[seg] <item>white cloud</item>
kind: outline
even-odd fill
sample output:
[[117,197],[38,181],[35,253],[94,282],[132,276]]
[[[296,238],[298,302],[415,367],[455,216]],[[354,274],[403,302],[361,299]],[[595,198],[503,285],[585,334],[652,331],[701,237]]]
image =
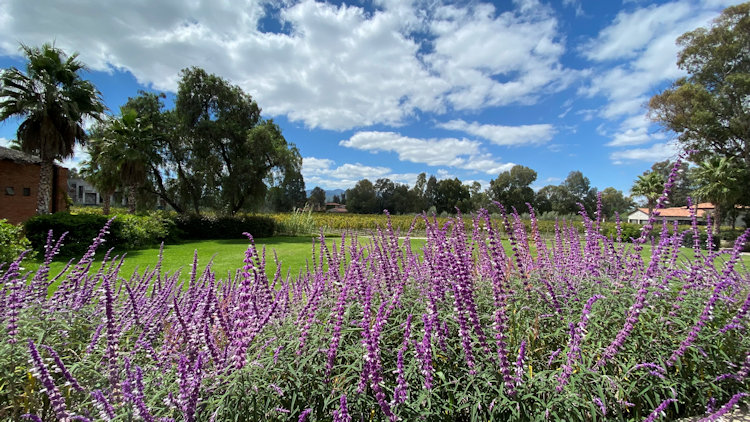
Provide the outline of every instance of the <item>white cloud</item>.
[[644,148],[625,150],[616,151],[610,154],[610,159],[616,164],[622,164],[626,162],[638,161],[653,162],[662,161],[668,159],[674,159],[679,153],[679,147],[673,143],[657,143],[648,148]]
[[[636,6],[618,14],[610,25],[603,29],[596,38],[581,46],[580,51],[583,56],[595,63],[600,69],[591,80],[589,85],[580,89],[579,93],[589,96],[604,96],[607,101],[597,114],[618,127],[614,130],[607,127],[609,123],[603,124],[598,131],[611,139],[606,145],[614,147],[641,145],[665,138],[644,115],[649,98],[668,82],[685,75],[676,65],[679,48],[674,42],[681,34],[709,24],[721,11],[714,2],[695,3],[689,0],[680,0],[660,5]],[[645,148],[612,152],[610,157],[616,164],[627,160],[653,160],[667,158],[675,149],[662,143]]]
[[634,57],[649,45],[654,38],[672,28],[686,18],[694,16],[694,9],[687,1],[676,1],[657,6],[649,6],[630,12],[619,12],[612,24],[601,31],[596,39],[582,46],[581,50],[589,60],[600,61]]
[[0,137],[0,146],[8,148],[10,147],[10,144],[11,140],[3,137]]
[[480,124],[476,122],[469,123],[459,119],[436,125],[445,129],[461,131],[486,139],[497,145],[506,146],[536,144],[536,145],[545,143],[551,140],[556,132],[554,126],[550,124],[543,124],[512,126],[508,126],[485,124]]
[[325,189],[347,189],[352,187],[359,181],[363,179],[367,179],[374,183],[378,178],[387,178],[398,183],[409,184],[413,184],[417,177],[417,173],[394,173],[389,167],[375,166],[368,166],[357,163],[345,163],[339,166],[332,160],[313,157],[304,157],[303,160],[302,172],[306,187],[309,189],[315,186],[319,186]]
[[425,56],[425,62],[451,86],[446,100],[457,110],[472,109],[516,103],[527,104],[535,102],[537,97],[544,92],[557,92],[567,87],[577,77],[576,73],[562,66],[559,59],[566,50],[558,30],[557,21],[547,7],[540,5],[537,0],[517,1],[518,12],[507,12],[497,15],[494,6],[487,4],[478,4],[473,7],[460,9],[454,6],[444,6],[437,8],[435,20],[430,23],[431,32],[436,36],[433,52]]
[[397,154],[400,160],[426,164],[432,166],[445,166],[468,170],[480,171],[489,174],[495,174],[512,164],[501,163],[489,154],[480,152],[480,142],[453,138],[431,139],[424,139],[407,137],[394,132],[364,131],[356,133],[348,139],[340,141],[339,145],[346,147],[373,152],[392,152]]
[[[533,103],[542,93],[560,91],[577,76],[559,62],[565,49],[555,16],[536,1],[517,2],[517,10],[498,14],[492,5],[481,3],[439,7],[421,2],[376,1],[376,10],[309,0],[286,2],[240,0],[233,2],[163,0],[158,2],[102,2],[95,0],[78,0],[74,6],[50,0],[5,0],[0,5],[0,53],[18,55],[18,41],[34,46],[51,40],[67,51],[79,51],[82,60],[95,70],[122,70],[131,72],[140,83],[162,90],[176,91],[180,69],[196,65],[236,83],[256,98],[268,116],[284,115],[311,128],[344,129],[381,124],[399,126],[419,111],[441,113],[451,109],[477,109],[494,105]],[[280,26],[281,32],[264,32],[264,27]]]

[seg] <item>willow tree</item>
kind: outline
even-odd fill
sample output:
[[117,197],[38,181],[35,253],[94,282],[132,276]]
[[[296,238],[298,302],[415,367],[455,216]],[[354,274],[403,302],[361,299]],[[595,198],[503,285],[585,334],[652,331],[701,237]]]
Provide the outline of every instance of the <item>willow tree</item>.
[[25,73],[14,67],[4,69],[0,75],[0,121],[17,118],[22,120],[17,131],[17,137],[24,151],[40,156],[41,162],[37,206],[37,214],[49,214],[51,207],[54,160],[73,157],[75,144],[86,142],[86,133],[83,127],[83,119],[89,117],[97,119],[105,109],[100,93],[91,82],[83,79],[80,74],[85,68],[76,53],[68,56],[60,49],[51,44],[45,44],[40,47],[20,46],[28,61]]

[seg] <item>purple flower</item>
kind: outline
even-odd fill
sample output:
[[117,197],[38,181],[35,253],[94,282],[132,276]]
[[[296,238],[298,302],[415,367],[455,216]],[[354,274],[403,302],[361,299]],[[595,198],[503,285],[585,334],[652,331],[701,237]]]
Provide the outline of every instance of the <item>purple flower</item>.
[[31,363],[36,373],[37,378],[40,380],[49,399],[56,416],[60,420],[68,420],[70,416],[67,410],[65,400],[60,393],[38,351],[33,341],[29,338],[28,346],[31,357]]
[[41,345],[53,358],[59,370],[74,389],[80,392],[84,392],[84,390],[77,381],[68,370],[57,353],[50,347],[45,345]]
[[645,422],[653,422],[662,417],[666,416],[664,412],[669,405],[670,404],[678,400],[671,398],[670,399],[664,400],[657,408],[652,411],[644,421]]
[[347,398],[345,394],[340,395],[340,405],[338,409],[333,411],[333,422],[351,422],[351,418],[348,412],[347,405]]
[[577,326],[573,326],[571,322],[571,338],[568,345],[569,350],[567,354],[566,362],[563,366],[563,370],[558,379],[558,385],[555,390],[562,392],[564,386],[568,383],[569,378],[573,371],[573,365],[580,360],[581,346],[586,329],[594,302],[604,297],[601,295],[592,295],[588,300],[582,311],[581,318]]
[[308,408],[302,411],[298,419],[298,422],[304,422],[306,421],[308,416],[312,413],[312,408]]
[[723,406],[717,411],[703,419],[698,422],[709,421],[715,421],[728,412],[736,405],[741,398],[749,396],[749,394],[745,393],[737,393]]

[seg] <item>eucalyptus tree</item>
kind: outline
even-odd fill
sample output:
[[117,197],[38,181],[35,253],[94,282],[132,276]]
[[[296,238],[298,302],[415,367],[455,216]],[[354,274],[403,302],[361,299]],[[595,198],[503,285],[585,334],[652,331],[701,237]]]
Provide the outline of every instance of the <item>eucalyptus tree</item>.
[[714,154],[742,159],[746,166],[750,165],[750,1],[739,5],[727,7],[709,28],[700,28],[682,35],[676,41],[683,48],[678,55],[677,66],[686,72],[687,76],[677,80],[672,86],[651,98],[649,106],[652,119],[678,134],[679,140],[686,150],[696,151],[696,159],[701,160]]
[[87,137],[83,124],[85,118],[98,119],[105,108],[100,93],[91,82],[82,78],[80,73],[86,68],[78,59],[78,54],[68,55],[60,49],[51,44],[44,44],[40,47],[20,46],[27,60],[26,73],[14,67],[3,70],[0,76],[0,122],[13,118],[22,119],[17,131],[17,137],[24,151],[40,156],[41,162],[37,203],[37,214],[48,214],[51,208],[54,161],[73,156],[75,144],[84,143]]

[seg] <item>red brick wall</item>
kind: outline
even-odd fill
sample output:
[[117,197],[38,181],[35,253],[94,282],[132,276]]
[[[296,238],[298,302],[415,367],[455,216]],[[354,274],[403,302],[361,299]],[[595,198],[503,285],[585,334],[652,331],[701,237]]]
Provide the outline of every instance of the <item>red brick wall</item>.
[[[0,160],[0,219],[5,219],[14,224],[20,223],[36,214],[36,210],[40,165],[16,163],[8,160]],[[54,190],[55,198],[51,212],[67,210],[66,196],[67,190],[67,179],[68,171],[64,168],[56,167],[54,181],[56,186]],[[14,195],[7,195],[5,191],[8,187],[13,187]],[[24,188],[29,188],[29,195],[24,197]]]

